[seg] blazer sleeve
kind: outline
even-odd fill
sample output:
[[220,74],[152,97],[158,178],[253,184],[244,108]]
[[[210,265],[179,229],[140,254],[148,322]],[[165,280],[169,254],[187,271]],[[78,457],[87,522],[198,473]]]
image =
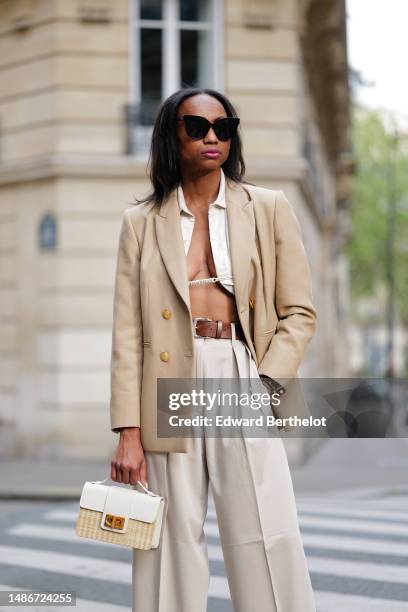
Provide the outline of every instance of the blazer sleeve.
[[276,330],[269,347],[258,367],[258,372],[277,380],[295,378],[300,364],[308,344],[315,331],[317,314],[313,304],[311,275],[306,253],[303,243],[300,224],[291,205],[282,191],[277,191],[274,216],[274,234],[276,255],[275,307],[279,319]]
[[140,247],[129,216],[130,209],[126,209],[123,214],[117,256],[113,308],[113,316],[110,384],[111,382],[110,409],[111,431],[118,433],[117,428],[128,427],[140,427],[140,405],[143,350],[139,279],[140,261]]

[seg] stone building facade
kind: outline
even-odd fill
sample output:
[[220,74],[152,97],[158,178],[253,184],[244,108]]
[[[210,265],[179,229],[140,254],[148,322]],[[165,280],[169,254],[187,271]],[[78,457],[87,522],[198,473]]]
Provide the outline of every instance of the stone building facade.
[[350,191],[349,108],[344,0],[203,0],[199,2],[173,0],[0,0],[0,454],[28,457],[105,457],[116,439],[109,426],[109,369],[114,271],[120,221],[123,208],[150,188],[146,173],[147,148],[156,104],[176,89],[187,84],[209,85],[225,92],[237,107],[241,120],[248,181],[284,190],[297,211],[312,269],[318,327],[300,372],[311,377],[346,373],[347,268],[341,251],[348,234],[347,208]]

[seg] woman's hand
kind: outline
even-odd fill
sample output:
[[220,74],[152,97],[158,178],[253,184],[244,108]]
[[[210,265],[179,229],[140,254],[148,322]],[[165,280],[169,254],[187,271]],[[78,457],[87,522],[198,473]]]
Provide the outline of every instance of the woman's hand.
[[111,462],[111,480],[121,483],[135,485],[139,479],[144,486],[148,487],[147,474],[147,467],[145,459],[144,450],[141,443],[139,427],[130,427],[121,429],[119,443]]

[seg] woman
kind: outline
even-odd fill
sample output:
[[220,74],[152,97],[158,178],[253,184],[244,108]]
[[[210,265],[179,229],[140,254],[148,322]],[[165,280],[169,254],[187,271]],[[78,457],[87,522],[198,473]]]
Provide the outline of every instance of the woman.
[[[316,608],[300,534],[291,477],[281,437],[170,437],[158,435],[157,379],[164,378],[261,378],[270,391],[284,392],[283,380],[297,377],[297,369],[315,328],[316,313],[312,303],[311,278],[297,219],[283,192],[257,187],[243,180],[245,170],[235,109],[227,98],[215,90],[190,88],[174,92],[161,106],[154,126],[151,149],[151,195],[124,211],[119,244],[115,286],[111,373],[111,429],[121,435],[111,463],[111,479],[136,486],[137,479],[167,500],[159,549],[147,551],[133,550],[133,612],[201,612],[206,610],[210,572],[203,527],[207,510],[208,488],[211,484],[231,597],[235,612],[313,612]],[[283,399],[275,411],[282,417],[293,412],[292,402]]]

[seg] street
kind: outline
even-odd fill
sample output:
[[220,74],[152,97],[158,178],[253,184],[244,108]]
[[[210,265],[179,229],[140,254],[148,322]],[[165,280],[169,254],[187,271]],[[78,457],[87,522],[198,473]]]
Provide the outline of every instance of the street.
[[[304,545],[317,602],[318,612],[336,612],[347,610],[354,612],[408,612],[408,495],[387,495],[383,493],[376,496],[343,496],[297,495],[298,512]],[[66,502],[2,501],[0,506],[3,519],[0,531],[0,589],[69,590],[77,593],[77,610],[108,612],[131,610],[131,551],[115,546],[79,538],[74,531],[78,503]],[[214,507],[210,504],[205,529],[210,560],[211,576],[208,612],[232,612],[220,545]],[[63,610],[66,606],[56,607],[13,607],[16,610]],[[0,607],[5,612],[10,607]]]

